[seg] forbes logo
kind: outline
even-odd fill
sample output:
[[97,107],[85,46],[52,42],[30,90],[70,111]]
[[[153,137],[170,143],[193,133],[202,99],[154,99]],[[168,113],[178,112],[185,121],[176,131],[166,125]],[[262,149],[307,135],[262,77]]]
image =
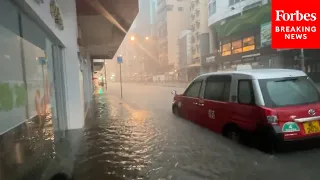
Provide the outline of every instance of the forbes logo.
[[276,14],[276,18],[275,21],[316,21],[317,19],[316,13],[300,13],[299,10],[297,10],[293,13],[287,13],[283,10],[275,10]]

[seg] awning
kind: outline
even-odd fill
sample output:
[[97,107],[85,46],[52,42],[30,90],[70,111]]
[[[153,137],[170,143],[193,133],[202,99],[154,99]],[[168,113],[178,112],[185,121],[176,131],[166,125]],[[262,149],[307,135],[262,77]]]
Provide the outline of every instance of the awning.
[[[260,27],[260,25],[271,21],[271,8],[270,4],[267,4],[262,6],[251,9],[243,12],[243,15],[239,14],[220,21],[216,22],[213,26],[217,33],[218,37],[224,37],[233,35],[239,33],[254,29]],[[226,21],[225,23],[221,23],[222,21]]]
[[79,32],[78,42],[81,50],[82,49],[91,54],[90,55],[92,59],[112,59],[114,55],[118,49],[135,18],[138,13],[139,8],[138,1],[139,0],[76,0],[77,16],[77,20]]

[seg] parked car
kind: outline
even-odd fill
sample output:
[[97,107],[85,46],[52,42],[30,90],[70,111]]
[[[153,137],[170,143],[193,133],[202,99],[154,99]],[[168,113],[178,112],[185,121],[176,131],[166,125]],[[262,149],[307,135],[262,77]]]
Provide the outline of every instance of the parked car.
[[319,124],[320,116],[320,98],[319,91],[311,79],[303,72],[298,70],[276,69],[257,69],[255,70],[242,70],[238,71],[210,73],[198,76],[188,87],[183,94],[178,94],[173,90],[174,98],[172,108],[174,114],[202,125],[235,141],[240,141],[243,132],[255,133],[258,137],[263,139],[271,149],[276,150],[281,147],[284,147],[287,142],[294,142],[320,138],[320,128]]

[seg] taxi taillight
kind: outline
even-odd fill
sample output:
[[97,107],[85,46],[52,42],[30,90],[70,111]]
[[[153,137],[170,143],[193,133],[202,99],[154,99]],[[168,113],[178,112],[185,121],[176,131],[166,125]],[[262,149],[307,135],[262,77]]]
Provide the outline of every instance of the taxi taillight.
[[278,123],[278,118],[277,114],[274,110],[264,107],[261,108],[264,110],[265,118],[266,116],[267,123],[274,125],[277,125]]

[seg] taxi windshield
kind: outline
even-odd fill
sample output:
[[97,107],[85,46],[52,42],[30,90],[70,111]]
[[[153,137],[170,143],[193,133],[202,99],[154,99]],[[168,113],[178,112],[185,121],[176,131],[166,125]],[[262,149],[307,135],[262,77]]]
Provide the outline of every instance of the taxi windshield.
[[278,107],[298,105],[309,104],[315,103],[319,102],[320,98],[318,90],[308,77],[302,76],[304,77],[291,77],[283,78],[269,79],[265,79],[259,80],[259,82],[263,97],[265,102],[265,106],[270,107]]

